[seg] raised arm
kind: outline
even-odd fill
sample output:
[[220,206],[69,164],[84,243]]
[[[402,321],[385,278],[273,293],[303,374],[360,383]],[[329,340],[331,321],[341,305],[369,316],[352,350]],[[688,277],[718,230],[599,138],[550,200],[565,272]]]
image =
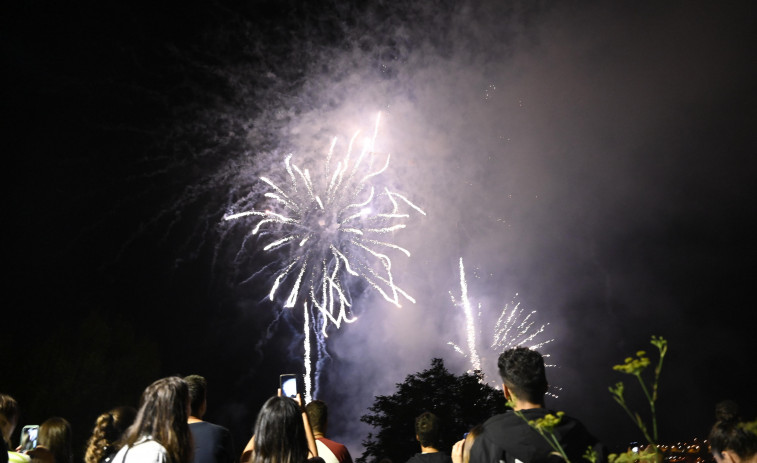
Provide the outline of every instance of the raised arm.
[[[316,444],[312,429],[309,422],[309,419],[300,394],[298,393],[296,396],[295,401],[299,404],[300,408],[308,444],[308,448],[312,458],[313,457],[317,457],[318,453]],[[281,392],[279,389],[279,394]]]

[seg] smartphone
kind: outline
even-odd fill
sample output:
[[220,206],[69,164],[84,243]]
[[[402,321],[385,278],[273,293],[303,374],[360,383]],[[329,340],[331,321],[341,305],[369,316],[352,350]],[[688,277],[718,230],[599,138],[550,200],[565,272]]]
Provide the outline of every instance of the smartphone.
[[21,449],[19,451],[24,452],[37,448],[39,425],[27,425],[22,428],[20,444]]
[[297,378],[297,374],[280,374],[280,382],[281,394],[286,397],[295,398],[298,392]]

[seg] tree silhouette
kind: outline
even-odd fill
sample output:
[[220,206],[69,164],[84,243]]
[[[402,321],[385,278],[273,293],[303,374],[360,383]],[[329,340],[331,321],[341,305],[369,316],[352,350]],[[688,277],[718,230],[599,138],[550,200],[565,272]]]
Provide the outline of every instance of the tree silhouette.
[[483,374],[479,372],[457,376],[449,372],[440,358],[433,358],[429,369],[415,374],[408,375],[403,383],[398,383],[396,392],[389,396],[377,396],[369,409],[371,413],[362,416],[361,421],[371,425],[374,429],[363,442],[365,452],[357,459],[357,463],[377,462],[385,457],[396,463],[402,463],[421,450],[415,437],[414,424],[415,417],[426,411],[436,414],[442,422],[442,442],[440,450],[449,453],[453,444],[475,425],[481,423],[494,414],[504,412],[505,408],[505,400],[502,392],[486,384],[482,384]]

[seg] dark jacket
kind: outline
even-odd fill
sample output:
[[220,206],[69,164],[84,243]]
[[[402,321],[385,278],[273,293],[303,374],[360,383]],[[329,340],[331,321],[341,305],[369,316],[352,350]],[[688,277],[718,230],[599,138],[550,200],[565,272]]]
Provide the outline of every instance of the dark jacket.
[[452,463],[451,457],[449,455],[442,452],[434,452],[430,453],[417,453],[406,462],[408,463]]
[[[551,463],[563,461],[561,457],[554,455],[554,450],[543,436],[529,426],[529,424],[511,410],[503,414],[496,415],[485,422],[481,433],[477,435],[471,449],[470,463],[515,463],[519,461],[523,463]],[[595,449],[598,454],[597,463],[606,462],[606,451],[579,421],[565,414],[553,431],[571,463],[581,463],[585,461],[583,457],[589,447]],[[522,411],[527,420],[531,421],[542,418],[548,414],[557,414],[553,411],[539,408]]]

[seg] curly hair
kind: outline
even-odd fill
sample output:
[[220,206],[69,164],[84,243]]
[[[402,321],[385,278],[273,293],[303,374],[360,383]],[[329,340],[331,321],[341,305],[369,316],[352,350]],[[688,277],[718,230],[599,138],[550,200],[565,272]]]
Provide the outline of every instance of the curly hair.
[[88,441],[85,453],[85,463],[100,463],[104,458],[118,450],[118,442],[126,430],[134,421],[136,414],[136,409],[128,406],[122,406],[113,409],[100,415],[96,420],[94,428]]
[[499,356],[498,363],[499,372],[505,385],[519,398],[535,404],[542,404],[548,388],[543,357],[539,352],[523,347],[517,347],[505,351]]

